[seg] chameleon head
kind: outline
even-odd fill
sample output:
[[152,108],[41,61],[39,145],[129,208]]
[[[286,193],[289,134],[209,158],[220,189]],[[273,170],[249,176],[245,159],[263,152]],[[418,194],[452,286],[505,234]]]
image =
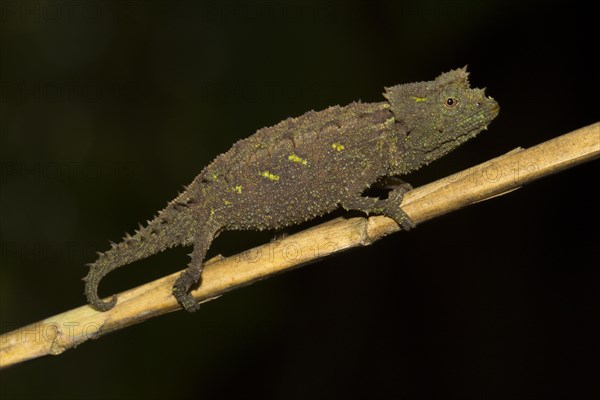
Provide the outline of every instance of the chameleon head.
[[468,73],[465,68],[450,71],[442,74],[433,81],[413,83],[386,88],[384,95],[388,100],[390,107],[398,123],[402,124],[406,133],[403,142],[398,144],[403,146],[406,152],[418,156],[423,160],[423,164],[427,164],[451,151],[458,146],[487,128],[488,124],[498,115],[499,109],[498,103],[493,99],[485,94],[483,89],[470,88],[468,80]]

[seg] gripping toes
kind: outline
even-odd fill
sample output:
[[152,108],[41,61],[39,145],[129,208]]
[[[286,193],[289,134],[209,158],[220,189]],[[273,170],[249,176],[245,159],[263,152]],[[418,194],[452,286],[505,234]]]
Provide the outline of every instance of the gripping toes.
[[199,302],[188,292],[199,280],[201,273],[201,269],[193,268],[188,268],[180,274],[173,287],[173,295],[186,311],[191,312],[197,311],[199,308]]
[[383,205],[384,215],[391,218],[395,220],[402,229],[407,231],[416,227],[416,225],[408,215],[400,208],[403,198],[404,193],[410,189],[410,185],[406,184],[408,186],[394,190],[389,193],[388,199],[385,200],[385,204]]

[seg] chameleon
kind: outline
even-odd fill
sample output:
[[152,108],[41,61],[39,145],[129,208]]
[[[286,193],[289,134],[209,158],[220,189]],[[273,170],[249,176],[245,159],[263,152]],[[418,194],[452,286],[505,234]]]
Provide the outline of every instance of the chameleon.
[[387,196],[369,196],[368,190],[424,166],[446,154],[483,131],[499,112],[499,104],[482,89],[470,88],[467,67],[443,73],[433,80],[384,87],[384,101],[371,103],[353,102],[345,106],[332,106],[321,111],[311,110],[300,116],[286,119],[275,125],[257,130],[253,135],[238,141],[226,152],[218,156],[173,200],[151,220],[132,235],[126,234],[123,240],[98,256],[85,278],[85,294],[90,305],[99,311],[107,311],[117,304],[117,295],[106,301],[98,296],[98,286],[102,278],[112,270],[176,246],[192,246],[190,265],[177,277],[171,293],[185,310],[196,311],[200,305],[189,291],[200,283],[204,259],[211,243],[222,232],[228,230],[249,230],[280,229],[307,221],[339,209],[386,216],[395,220],[403,230],[411,229],[416,225],[400,207],[404,193],[411,188],[408,184],[392,184]]

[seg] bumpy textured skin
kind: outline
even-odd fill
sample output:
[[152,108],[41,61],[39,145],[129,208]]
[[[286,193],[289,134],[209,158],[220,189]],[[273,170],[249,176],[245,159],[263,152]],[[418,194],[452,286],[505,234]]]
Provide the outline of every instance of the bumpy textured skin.
[[330,212],[340,207],[389,216],[405,229],[415,226],[399,207],[405,187],[395,187],[384,200],[363,195],[370,186],[390,177],[406,174],[444,155],[483,130],[499,112],[498,104],[480,89],[470,89],[466,67],[442,74],[433,81],[413,83],[386,88],[385,101],[377,103],[352,103],[344,107],[334,106],[320,112],[310,111],[297,118],[289,118],[274,126],[261,129],[248,138],[237,142],[228,152],[219,156],[198,175],[186,189],[151,221],[98,257],[85,278],[86,284],[85,294],[93,307],[102,311],[110,310],[116,303],[116,295],[108,303],[100,299],[97,292],[100,280],[112,270],[177,245],[193,246],[189,267],[180,275],[173,288],[173,294],[186,310],[193,311],[199,307],[189,291],[200,279],[203,260],[212,241],[222,230],[256,230],[280,228],[299,223]]

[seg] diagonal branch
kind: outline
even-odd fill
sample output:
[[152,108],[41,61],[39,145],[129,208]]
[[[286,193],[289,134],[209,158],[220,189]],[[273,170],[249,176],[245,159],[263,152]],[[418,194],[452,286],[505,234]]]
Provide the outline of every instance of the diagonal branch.
[[[600,121],[526,150],[517,149],[505,155],[406,193],[402,208],[417,224],[468,205],[510,192],[536,179],[600,157]],[[368,245],[400,229],[394,221],[385,217],[376,216],[368,218],[339,218],[276,241],[227,258],[209,260],[203,274],[202,286],[191,294],[202,302],[207,302],[231,290],[248,285],[277,273],[289,270],[330,255],[355,247]],[[48,354],[57,355],[86,341],[180,308],[171,293],[172,286],[179,272],[119,294],[117,306],[107,312],[98,312],[86,305],[43,320],[0,336],[0,369]]]

